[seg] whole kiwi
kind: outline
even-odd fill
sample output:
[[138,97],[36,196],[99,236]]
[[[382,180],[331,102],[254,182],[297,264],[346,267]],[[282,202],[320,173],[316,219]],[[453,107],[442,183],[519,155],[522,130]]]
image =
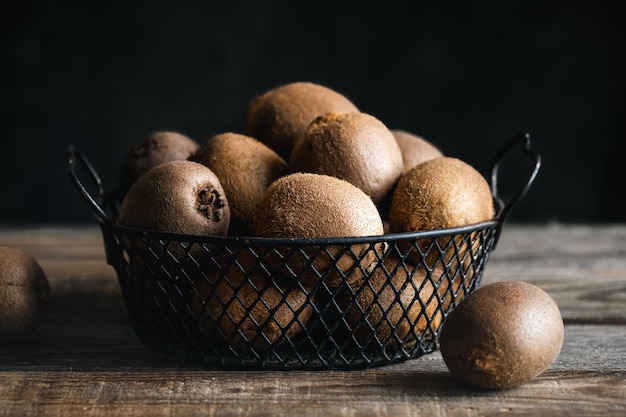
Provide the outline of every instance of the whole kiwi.
[[[308,173],[294,173],[282,177],[273,182],[258,207],[254,219],[254,231],[257,236],[269,238],[327,238],[383,235],[382,219],[370,197],[357,187],[348,182],[331,176]],[[361,243],[352,245],[330,245],[324,248],[314,244],[297,251],[288,246],[277,247],[270,251],[267,260],[276,268],[283,271],[285,275],[297,278],[310,285],[315,285],[321,278],[329,285],[338,285],[347,278],[353,280],[358,278],[358,274],[349,273],[355,269],[366,269],[376,261],[379,252],[383,250],[382,245]]]
[[231,216],[229,235],[237,235],[246,234],[252,230],[252,221],[257,207],[272,182],[287,173],[287,162],[271,149],[261,142],[249,136],[231,132],[226,132],[214,136],[203,143],[200,148],[188,159],[203,164],[212,170],[220,181],[228,200]]
[[391,129],[391,132],[395,138],[401,150],[403,159],[403,173],[406,172],[415,166],[425,161],[439,157],[444,156],[443,152],[431,142],[416,134],[400,129]]
[[282,285],[272,278],[250,251],[243,250],[236,255],[224,254],[216,257],[217,267],[208,270],[206,279],[197,280],[192,301],[192,309],[199,318],[199,326],[204,335],[220,353],[232,350],[240,354],[246,354],[252,349],[258,353],[295,338],[313,314],[312,297],[302,287]]
[[379,204],[397,182],[403,171],[402,153],[393,135],[383,122],[371,115],[359,112],[333,112],[322,115],[311,122],[303,134],[297,139],[289,160],[289,167],[292,172],[308,172],[333,176],[348,181],[368,194],[375,204]]
[[535,285],[521,281],[504,281],[490,284],[480,288],[465,298],[448,316],[443,326],[440,339],[440,346],[442,357],[453,376],[464,383],[483,388],[506,388],[520,385],[534,378],[546,370],[558,356],[562,346],[564,334],[563,321],[558,307],[550,295]]
[[222,236],[227,234],[230,216],[228,202],[218,179],[209,168],[199,163],[184,160],[166,162],[153,168],[140,177],[131,187],[121,203],[118,220],[120,225],[151,231],[191,235],[192,239],[161,237],[157,234],[126,233],[121,240],[124,253],[123,257],[129,278],[125,289],[137,303],[131,307],[137,309],[136,313],[162,334],[175,338],[178,331],[179,312],[184,312],[188,294],[192,290],[193,282],[200,277],[210,260],[207,248],[196,241],[192,241],[194,236]]
[[131,227],[166,232],[194,235],[227,235],[230,217],[228,201],[218,178],[208,167],[196,162],[184,160],[164,163],[153,168],[140,177],[131,187],[122,202],[119,211],[119,223]]
[[[415,344],[418,338],[429,336],[434,339],[442,320],[442,315],[432,280],[427,270],[402,262],[400,258],[395,256],[388,256],[372,271],[371,275],[362,278],[343,288],[336,298],[339,311],[345,311],[344,320],[337,318],[336,323],[346,323],[350,332],[361,347],[365,347],[369,350],[390,349],[396,350],[399,346],[409,347]],[[351,337],[345,337],[348,341]]]
[[304,131],[312,120],[321,115],[332,111],[353,112],[358,111],[357,107],[345,96],[329,87],[314,83],[301,81],[284,84],[269,90],[251,100],[246,110],[246,119],[247,133],[264,143],[277,152],[283,159],[288,160],[295,141]]
[[197,142],[185,135],[174,131],[157,131],[152,133],[143,139],[127,152],[122,162],[119,175],[119,188],[123,196],[133,183],[142,175],[150,169],[163,163],[176,160],[186,160],[191,154],[197,150],[199,146]]
[[38,328],[47,315],[50,298],[50,286],[47,276],[37,261],[24,250],[12,247],[0,246],[0,345],[12,343],[21,340],[29,335]]
[[[389,210],[389,225],[392,233],[441,229],[470,225],[494,219],[494,208],[491,190],[485,178],[473,167],[460,159],[444,156],[421,163],[402,175],[394,191]],[[438,260],[445,262],[461,259],[470,259],[464,253],[470,249],[475,250],[480,242],[475,233],[470,240],[464,239],[465,234],[446,235],[436,239],[421,239],[418,245],[422,253],[409,247],[412,252],[410,257],[415,264],[423,257],[429,267],[434,267]]]

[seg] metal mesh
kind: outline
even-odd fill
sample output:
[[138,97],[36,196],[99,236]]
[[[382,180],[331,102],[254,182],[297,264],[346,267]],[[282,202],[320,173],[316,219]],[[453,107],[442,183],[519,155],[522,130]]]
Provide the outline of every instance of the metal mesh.
[[353,369],[383,365],[418,357],[437,349],[440,329],[449,312],[478,285],[494,241],[498,223],[494,221],[470,227],[425,233],[397,234],[366,238],[295,240],[225,238],[185,236],[137,230],[116,225],[103,226],[109,262],[116,270],[132,324],[140,339],[155,350],[175,354],[180,358],[225,367],[244,369]]

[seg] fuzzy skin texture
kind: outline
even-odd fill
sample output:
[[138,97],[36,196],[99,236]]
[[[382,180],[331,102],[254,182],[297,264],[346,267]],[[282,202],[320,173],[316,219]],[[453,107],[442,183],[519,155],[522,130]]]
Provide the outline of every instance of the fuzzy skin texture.
[[50,286],[46,274],[35,259],[21,249],[10,247],[0,246],[0,345],[16,342],[31,334],[42,322],[47,315],[50,298]]
[[402,175],[403,167],[402,153],[392,133],[382,122],[373,116],[363,113],[351,113],[331,112],[319,117],[312,122],[304,133],[296,142],[289,161],[290,172],[308,172],[333,176],[348,181],[362,190],[371,197],[375,204],[380,203]]
[[[395,188],[389,210],[390,232],[395,233],[450,228],[474,224],[493,219],[494,213],[493,201],[489,185],[484,177],[470,165],[459,159],[450,157],[440,157],[419,164],[403,175]],[[450,265],[450,268],[467,268],[472,256],[467,256],[470,250],[474,252],[479,249],[477,243],[470,245],[462,240],[463,236],[443,236],[436,240],[441,248],[449,247],[440,254],[431,239],[421,239],[418,244],[422,252],[426,252],[425,261],[428,267],[434,267],[441,261],[446,263],[454,262],[459,265]],[[420,263],[422,256],[414,249],[408,258],[414,263]],[[451,238],[459,248],[456,254]],[[463,264],[458,264],[458,259],[462,259]]]
[[310,173],[295,173],[283,177],[271,184],[265,197],[259,206],[254,221],[255,232],[258,236],[282,238],[314,238],[383,235],[382,221],[372,200],[363,192],[348,182],[330,176]]
[[160,165],[152,169],[138,179],[129,190],[122,202],[119,212],[119,223],[126,226],[150,230],[195,235],[227,235],[230,218],[229,206],[223,189],[218,178],[207,166],[191,161],[172,161]]
[[252,99],[248,105],[246,112],[247,133],[264,143],[274,150],[284,159],[288,160],[295,141],[305,130],[311,121],[321,115],[332,111],[357,112],[358,108],[347,98],[338,92],[324,86],[309,82],[293,82],[276,87]]
[[534,378],[546,370],[558,357],[563,343],[564,331],[563,321],[558,307],[552,298],[543,290],[531,284],[520,281],[505,281],[491,284],[480,288],[468,296],[450,313],[443,326],[440,340],[441,354],[447,366],[455,378],[470,385],[486,388],[507,388],[520,385]]
[[242,228],[247,226],[251,229],[254,214],[259,203],[264,196],[269,186],[273,181],[287,173],[287,162],[271,149],[261,142],[249,136],[228,132],[213,136],[201,145],[200,149],[188,159],[201,163],[211,169],[219,179],[229,203],[231,215],[231,223],[242,223]]
[[390,228],[391,232],[402,232],[428,230],[463,226],[490,220],[494,217],[493,201],[489,185],[484,177],[470,165],[459,159],[450,157],[440,157],[418,165],[402,176],[394,192],[389,214]]
[[[362,191],[348,182],[331,176],[307,173],[293,173],[280,178],[270,185],[267,193],[257,210],[254,220],[254,231],[257,236],[272,238],[319,238],[382,235],[384,231],[381,217],[371,199]],[[342,281],[341,272],[350,270],[362,262],[366,269],[382,248],[368,245],[356,245],[334,262],[325,252],[318,253],[312,263],[314,268],[321,273],[332,267],[337,267],[326,278],[328,285],[337,285]],[[295,275],[304,274],[300,279],[309,284],[315,284],[317,280],[316,274],[307,266],[308,261],[301,255],[290,256],[288,263],[289,270],[296,271]],[[335,254],[341,251],[341,247],[329,247],[330,253]],[[316,247],[310,247],[311,254],[316,253]],[[268,259],[271,264],[281,261]],[[356,274],[351,274],[352,279],[357,279]]]
[[185,160],[199,148],[199,144],[190,138],[177,132],[169,131],[158,131],[151,134],[136,145],[127,153],[122,163],[119,176],[119,187],[124,194],[138,178],[152,168],[163,163],[178,160]]
[[405,173],[415,166],[421,163],[444,155],[442,151],[430,142],[418,135],[399,129],[392,129],[391,132],[394,136],[401,150],[403,158],[403,173]]

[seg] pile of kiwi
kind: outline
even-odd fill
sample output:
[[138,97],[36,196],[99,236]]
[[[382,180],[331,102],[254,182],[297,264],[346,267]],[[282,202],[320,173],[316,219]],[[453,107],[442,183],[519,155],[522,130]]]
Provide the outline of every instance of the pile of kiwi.
[[[327,338],[350,341],[358,349],[411,347],[426,333],[434,335],[443,321],[442,299],[458,290],[459,284],[444,278],[443,266],[469,269],[474,243],[451,239],[403,245],[372,243],[291,246],[270,244],[274,240],[362,237],[463,226],[490,220],[495,216],[491,190],[482,175],[462,160],[444,155],[440,148],[412,132],[387,127],[381,119],[362,111],[339,91],[310,82],[293,82],[273,88],[251,99],[245,111],[245,132],[220,132],[199,143],[178,132],[155,132],[130,149],[120,169],[120,198],[119,223],[127,227],[196,236],[237,236],[251,243],[243,249],[163,240],[126,242],[130,267],[140,278],[133,284],[147,297],[145,288],[158,290],[157,306],[197,318],[199,331],[219,353],[269,349],[295,339],[304,328],[319,329],[317,347]],[[155,316],[155,308],[148,308],[144,314]],[[166,314],[162,318],[170,324],[174,320]],[[179,301],[165,300],[168,294]]]

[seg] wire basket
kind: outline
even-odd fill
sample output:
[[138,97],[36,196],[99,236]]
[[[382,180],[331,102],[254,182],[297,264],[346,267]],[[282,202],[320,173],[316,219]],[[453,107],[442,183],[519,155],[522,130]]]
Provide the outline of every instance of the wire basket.
[[[195,361],[222,368],[245,369],[360,369],[391,364],[418,357],[436,350],[442,325],[450,312],[466,296],[478,287],[490,254],[495,247],[509,212],[530,187],[540,168],[540,156],[530,149],[530,136],[524,133],[514,136],[496,155],[491,170],[491,187],[497,214],[493,220],[464,227],[378,236],[313,239],[274,239],[251,237],[225,237],[184,235],[129,228],[116,223],[120,201],[115,191],[105,194],[100,178],[91,164],[78,150],[69,145],[68,175],[88,204],[101,228],[108,263],[114,267],[132,326],[141,341],[155,350],[172,354],[182,360]],[[507,154],[520,144],[523,155],[534,162],[527,180],[505,204],[497,194],[498,168]],[[95,191],[89,191],[81,178],[86,175]]]

